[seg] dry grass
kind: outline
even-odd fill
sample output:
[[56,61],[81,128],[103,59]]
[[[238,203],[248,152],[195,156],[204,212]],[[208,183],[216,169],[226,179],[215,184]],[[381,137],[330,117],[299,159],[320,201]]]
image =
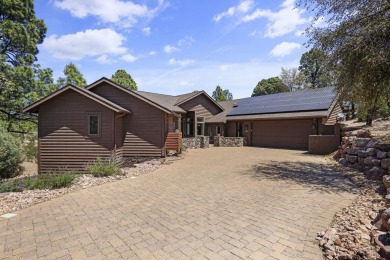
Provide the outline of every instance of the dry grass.
[[390,118],[386,118],[388,119],[380,119],[374,120],[372,125],[371,127],[365,126],[365,122],[357,122],[356,120],[352,120],[343,122],[349,126],[357,127],[361,127],[364,129],[369,129],[371,133],[375,139],[381,140],[385,142],[390,142]]

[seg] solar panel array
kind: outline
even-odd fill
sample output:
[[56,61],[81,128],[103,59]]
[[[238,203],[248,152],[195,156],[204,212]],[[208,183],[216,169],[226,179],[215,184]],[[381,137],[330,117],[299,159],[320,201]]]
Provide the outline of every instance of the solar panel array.
[[319,110],[328,110],[336,96],[333,87],[325,87],[327,88],[314,89],[310,89],[293,92],[273,94],[269,95],[252,97],[239,100],[236,106],[227,116],[240,115],[263,114],[272,113],[293,112]]

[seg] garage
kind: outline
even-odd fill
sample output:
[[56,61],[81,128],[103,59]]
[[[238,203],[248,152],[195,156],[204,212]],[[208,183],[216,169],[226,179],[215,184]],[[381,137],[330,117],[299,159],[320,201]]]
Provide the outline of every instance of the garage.
[[307,120],[283,120],[261,121],[253,121],[251,124],[252,129],[251,133],[251,144],[249,144],[253,146],[282,148],[301,149],[308,150],[308,137],[312,132],[312,120],[305,119]]
[[226,119],[227,137],[246,137],[248,146],[296,149],[308,150],[309,146],[309,135],[322,135],[327,134],[327,130],[331,128],[334,130],[334,125],[337,121],[337,115],[342,111],[336,95],[332,87],[319,89],[307,89],[293,92],[273,94],[264,96],[258,96],[237,100],[232,106],[230,111],[227,111]]

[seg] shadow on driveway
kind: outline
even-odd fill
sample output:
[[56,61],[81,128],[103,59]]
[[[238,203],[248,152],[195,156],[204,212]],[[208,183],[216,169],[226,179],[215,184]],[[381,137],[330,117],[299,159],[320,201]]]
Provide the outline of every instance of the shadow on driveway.
[[303,162],[279,161],[270,161],[269,163],[254,165],[243,175],[248,175],[258,180],[288,181],[292,181],[310,189],[320,190],[327,193],[334,192],[357,192],[359,186],[346,176],[328,166],[319,163]]

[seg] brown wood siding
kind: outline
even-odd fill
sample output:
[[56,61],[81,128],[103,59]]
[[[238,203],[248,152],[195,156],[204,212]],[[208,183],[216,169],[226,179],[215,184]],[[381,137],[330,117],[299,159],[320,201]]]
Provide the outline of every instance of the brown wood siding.
[[206,120],[221,112],[222,110],[213,102],[203,94],[200,95],[180,105],[181,108],[187,111],[195,111],[197,116],[205,117],[207,119]]
[[164,118],[165,113],[162,111],[141,100],[126,93],[106,83],[103,83],[91,89],[95,93],[131,111],[132,114],[124,116],[123,121],[123,157],[140,156],[160,156],[164,153],[163,149],[165,141],[164,138],[164,127],[162,121]]
[[259,121],[252,121],[251,124],[252,131],[251,140],[251,145],[253,146],[282,148],[301,149],[308,150],[308,138],[312,133],[312,122],[311,118],[306,120],[281,120]]
[[236,124],[238,123],[234,122],[228,122],[227,121],[226,126],[227,131],[225,136],[230,137],[236,137],[237,135]]
[[342,113],[342,109],[339,103],[337,102],[330,114],[327,120],[326,125],[333,125],[337,123],[337,117],[339,113]]
[[[41,173],[45,173],[60,170],[66,170],[85,171],[85,165],[94,161],[98,157],[111,157],[111,152],[114,148],[114,142],[112,133],[114,116],[113,111],[71,90],[69,90],[41,105],[39,109],[39,141],[40,148],[39,161]],[[100,136],[97,138],[91,138],[87,136],[87,112],[100,112]]]

